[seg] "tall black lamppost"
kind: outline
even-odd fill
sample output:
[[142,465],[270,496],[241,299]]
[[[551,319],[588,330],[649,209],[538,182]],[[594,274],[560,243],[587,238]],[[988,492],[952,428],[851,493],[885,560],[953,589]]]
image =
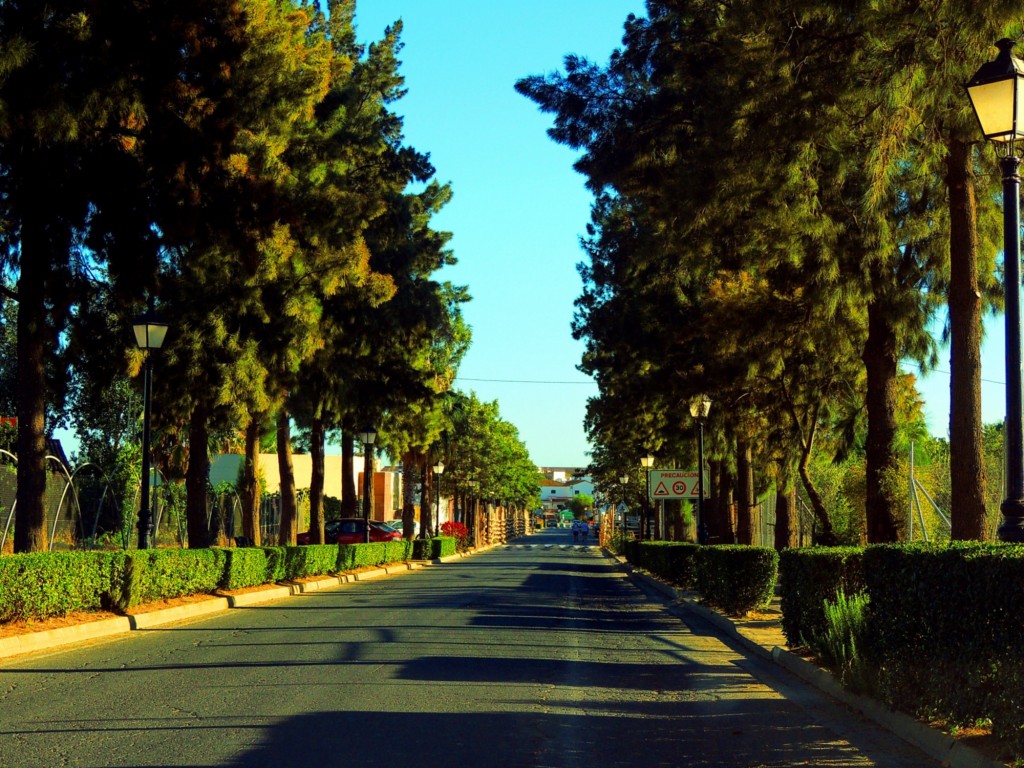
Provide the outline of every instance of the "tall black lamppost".
[[364,543],[370,543],[370,517],[373,482],[373,463],[372,452],[377,433],[371,425],[359,432],[358,436],[363,446],[364,459],[363,506],[364,530]]
[[1015,41],[1003,39],[995,43],[1000,52],[994,60],[983,65],[965,86],[985,138],[993,142],[1000,165],[1003,187],[1006,396],[1006,497],[1001,504],[1002,520],[997,532],[1000,541],[1024,542],[1024,429],[1022,415],[1021,284],[1020,249],[1020,160],[1016,152],[1017,139],[1024,137],[1024,63],[1010,53]]
[[623,543],[625,543],[627,532],[626,515],[627,511],[626,498],[626,488],[629,478],[628,474],[622,474],[619,478],[622,488],[622,533]]
[[138,524],[138,548],[143,550],[150,548],[154,517],[150,503],[150,463],[152,380],[152,350],[160,349],[165,339],[168,326],[155,311],[151,301],[148,309],[133,322],[133,329],[138,347],[146,351],[144,374],[144,409],[142,459],[142,476],[140,506]]
[[640,458],[641,464],[644,470],[645,480],[645,493],[643,507],[643,519],[641,527],[641,539],[653,539],[652,530],[650,508],[650,471],[654,464],[655,460],[655,456],[649,452]]
[[441,522],[440,519],[440,507],[441,503],[440,490],[440,477],[443,473],[445,468],[443,461],[439,460],[432,468],[434,473],[435,485],[436,507],[437,510],[433,528],[439,531]]
[[694,398],[690,404],[691,416],[698,422],[698,481],[697,528],[698,544],[708,544],[708,530],[704,507],[704,438],[703,433],[704,421],[708,416],[712,401],[707,395],[703,394]]

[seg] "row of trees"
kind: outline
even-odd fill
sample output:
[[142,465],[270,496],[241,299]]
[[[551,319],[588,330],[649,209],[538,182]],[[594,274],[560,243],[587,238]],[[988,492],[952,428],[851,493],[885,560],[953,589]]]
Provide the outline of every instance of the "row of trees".
[[[243,445],[247,459],[241,485],[244,536],[259,543],[257,452],[265,434],[275,435],[282,480],[282,543],[295,541],[296,507],[291,467],[292,425],[306,432],[315,467],[311,503],[313,540],[323,540],[322,461],[327,431],[341,429],[347,466],[352,460],[352,435],[368,422],[378,427],[386,450],[413,465],[423,463],[453,428],[445,409],[468,399],[449,391],[471,335],[460,314],[468,292],[433,276],[453,260],[446,233],[432,228],[432,218],[449,201],[452,190],[436,181],[428,155],[406,145],[393,104],[405,93],[399,69],[400,22],[369,46],[356,42],[355,0],[205,0],[108,2],[15,0],[0,4],[0,261],[7,277],[5,295],[16,304],[18,492],[15,551],[44,550],[44,438],[63,412],[74,412],[86,454],[136,441],[137,409],[126,420],[124,376],[137,376],[144,358],[129,342],[131,319],[148,305],[157,309],[172,326],[155,368],[155,454],[165,476],[185,478],[189,546],[206,546],[209,451]],[[347,487],[345,503],[354,510],[355,489]]]
[[[628,18],[622,45],[605,65],[569,56],[563,72],[525,77],[516,88],[554,116],[551,138],[582,151],[576,165],[595,194],[573,334],[587,343],[581,369],[597,378],[601,393],[588,403],[587,428],[595,444],[595,474],[611,479],[649,448],[667,460],[694,461],[688,401],[705,392],[716,402],[708,421],[708,447],[721,513],[708,522],[717,536],[749,543],[757,474],[787,497],[799,482],[813,506],[819,541],[835,540],[834,523],[810,472],[813,459],[824,450],[840,460],[855,451],[864,454],[864,537],[873,543],[904,536],[898,445],[923,425],[912,378],[900,373],[901,360],[934,366],[939,350],[930,328],[942,320],[951,351],[950,502],[954,539],[988,537],[980,397],[981,313],[1000,308],[995,158],[984,147],[962,86],[1000,39],[1020,25],[1017,3],[987,2],[984,13],[955,0],[924,0],[918,3],[799,0],[648,0],[646,18]],[[736,503],[735,530],[723,510]]]

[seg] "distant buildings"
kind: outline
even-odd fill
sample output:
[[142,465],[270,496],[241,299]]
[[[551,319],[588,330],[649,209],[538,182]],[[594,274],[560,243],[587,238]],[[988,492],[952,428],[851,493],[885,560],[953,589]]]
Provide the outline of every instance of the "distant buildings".
[[539,483],[542,507],[542,511],[546,517],[556,517],[558,512],[566,508],[568,504],[575,496],[584,495],[594,496],[594,485],[591,479],[585,475],[586,470],[578,468],[538,468],[542,478]]

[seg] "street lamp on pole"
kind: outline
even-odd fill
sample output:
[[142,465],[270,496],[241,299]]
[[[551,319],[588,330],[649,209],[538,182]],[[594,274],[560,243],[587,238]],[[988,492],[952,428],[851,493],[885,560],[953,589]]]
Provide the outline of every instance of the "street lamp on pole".
[[619,478],[622,488],[622,494],[623,498],[622,503],[622,533],[623,543],[624,545],[627,535],[626,514],[627,510],[626,499],[626,488],[629,478],[628,474],[622,474]]
[[655,460],[655,456],[649,452],[641,457],[640,461],[644,470],[645,480],[645,493],[643,507],[643,520],[641,528],[641,539],[649,539],[653,538],[651,529],[650,498],[650,471],[654,464]]
[[371,425],[359,432],[358,436],[363,446],[364,456],[363,508],[364,528],[364,543],[370,543],[370,519],[372,488],[372,477],[373,469],[372,448],[377,435],[376,431]]
[[441,503],[440,492],[440,476],[444,473],[445,467],[444,462],[439,460],[432,468],[434,473],[435,481],[436,508],[437,510],[434,525],[434,530],[440,530],[440,507]]
[[133,329],[138,347],[146,351],[146,357],[144,373],[144,411],[142,457],[142,476],[140,506],[138,525],[138,549],[148,549],[152,543],[153,523],[154,518],[150,502],[150,470],[152,378],[152,351],[161,348],[164,342],[168,326],[155,311],[151,299],[149,308],[133,322]]
[[993,143],[999,161],[1003,185],[1003,208],[1006,365],[1006,496],[1000,507],[1003,518],[997,532],[998,538],[1006,542],[1024,542],[1024,419],[1022,413],[1021,289],[1020,242],[1020,159],[1017,155],[1017,140],[1024,137],[1024,63],[1012,55],[1013,40],[1003,39],[996,43],[999,52],[995,59],[981,66],[965,87],[985,138]]
[[690,412],[692,417],[698,421],[698,478],[697,529],[698,543],[703,545],[708,543],[708,531],[704,505],[704,438],[703,434],[704,422],[710,411],[712,401],[705,393],[694,398],[690,404]]

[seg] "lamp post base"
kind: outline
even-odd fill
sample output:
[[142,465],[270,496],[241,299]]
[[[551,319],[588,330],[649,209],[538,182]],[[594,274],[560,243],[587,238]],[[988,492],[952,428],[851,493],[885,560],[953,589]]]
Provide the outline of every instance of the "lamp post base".
[[150,543],[152,524],[152,514],[150,510],[146,509],[140,511],[137,525],[138,533],[138,549],[143,550],[150,548]]
[[1011,543],[1024,543],[1024,499],[1005,499],[1001,504],[1000,509],[1004,518],[997,530],[997,536],[1000,541]]

